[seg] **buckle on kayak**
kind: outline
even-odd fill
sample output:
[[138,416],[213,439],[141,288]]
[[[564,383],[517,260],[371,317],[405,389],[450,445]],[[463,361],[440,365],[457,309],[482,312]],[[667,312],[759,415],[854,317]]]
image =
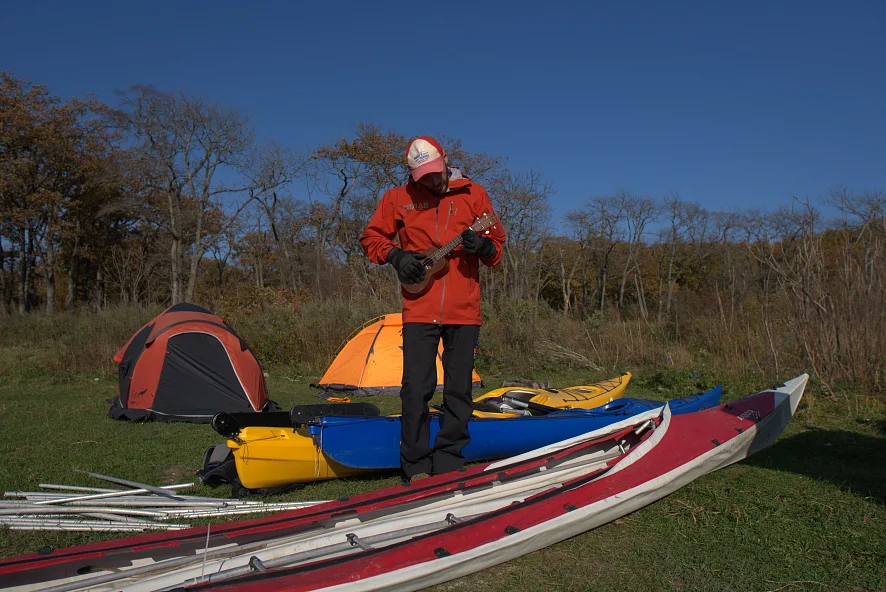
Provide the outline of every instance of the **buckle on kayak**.
[[368,544],[363,542],[356,534],[352,533],[346,535],[346,539],[353,547],[358,547],[364,551],[373,550],[372,546]]
[[268,571],[266,567],[260,559],[256,556],[251,556],[248,565],[253,571],[259,572],[263,572]]

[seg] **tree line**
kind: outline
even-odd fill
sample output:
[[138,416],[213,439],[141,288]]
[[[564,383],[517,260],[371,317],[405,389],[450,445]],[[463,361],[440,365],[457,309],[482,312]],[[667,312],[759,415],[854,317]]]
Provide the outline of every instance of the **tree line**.
[[[408,136],[372,124],[357,125],[352,135],[306,150],[258,137],[247,114],[196,95],[137,85],[122,92],[114,109],[90,96],[63,101],[46,88],[2,71],[0,81],[0,314],[98,309],[121,303],[211,302],[235,293],[266,298],[382,298],[397,303],[397,282],[389,269],[369,265],[357,240],[384,191],[407,181],[403,154]],[[483,273],[484,300],[491,306],[514,299],[552,308],[579,319],[632,319],[680,333],[698,319],[713,322],[734,355],[759,356],[751,341],[765,344],[765,358],[754,362],[778,370],[786,357],[799,355],[822,377],[862,381],[879,389],[883,386],[886,240],[886,194],[835,189],[817,203],[801,198],[773,211],[742,210],[710,211],[677,195],[649,197],[622,190],[586,199],[563,216],[552,216],[555,184],[537,171],[512,171],[503,156],[466,150],[458,138],[441,137],[453,164],[487,188],[508,236],[502,265]]]

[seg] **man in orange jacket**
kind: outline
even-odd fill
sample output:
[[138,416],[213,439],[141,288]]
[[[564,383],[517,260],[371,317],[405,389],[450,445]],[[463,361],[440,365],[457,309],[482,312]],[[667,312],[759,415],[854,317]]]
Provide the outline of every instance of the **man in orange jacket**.
[[[424,253],[429,248],[439,248],[459,236],[463,243],[449,254],[449,272],[433,281],[427,291],[415,295],[403,290],[403,377],[400,395],[402,404],[401,431],[401,465],[406,478],[411,481],[461,468],[465,461],[460,452],[470,440],[467,423],[473,413],[471,384],[474,354],[482,321],[480,309],[479,264],[494,266],[501,261],[505,233],[499,223],[479,235],[469,228],[477,219],[494,212],[485,188],[466,178],[450,178],[445,152],[435,139],[423,135],[409,143],[406,160],[411,172],[407,185],[389,190],[384,195],[360,240],[367,257],[376,264],[390,263],[396,270],[402,284],[419,283],[425,278]],[[441,337],[443,342],[444,391],[442,426],[431,449],[430,443],[428,403],[433,396],[436,384],[436,356]],[[399,246],[394,241],[395,235],[399,237]]]

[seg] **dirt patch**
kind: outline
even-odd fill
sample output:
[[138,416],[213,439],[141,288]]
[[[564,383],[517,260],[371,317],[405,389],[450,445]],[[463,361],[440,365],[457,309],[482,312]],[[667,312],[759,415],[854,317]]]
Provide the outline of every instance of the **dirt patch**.
[[194,481],[194,468],[188,465],[171,465],[163,468],[161,475],[162,482],[164,485],[169,484],[175,484]]

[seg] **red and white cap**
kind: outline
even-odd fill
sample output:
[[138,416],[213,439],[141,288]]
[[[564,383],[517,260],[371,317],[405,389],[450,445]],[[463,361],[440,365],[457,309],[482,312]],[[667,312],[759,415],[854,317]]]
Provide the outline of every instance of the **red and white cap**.
[[411,141],[407,150],[407,163],[411,171],[413,179],[417,181],[426,174],[443,172],[446,166],[444,160],[445,152],[440,145],[434,138],[427,136],[420,136]]

